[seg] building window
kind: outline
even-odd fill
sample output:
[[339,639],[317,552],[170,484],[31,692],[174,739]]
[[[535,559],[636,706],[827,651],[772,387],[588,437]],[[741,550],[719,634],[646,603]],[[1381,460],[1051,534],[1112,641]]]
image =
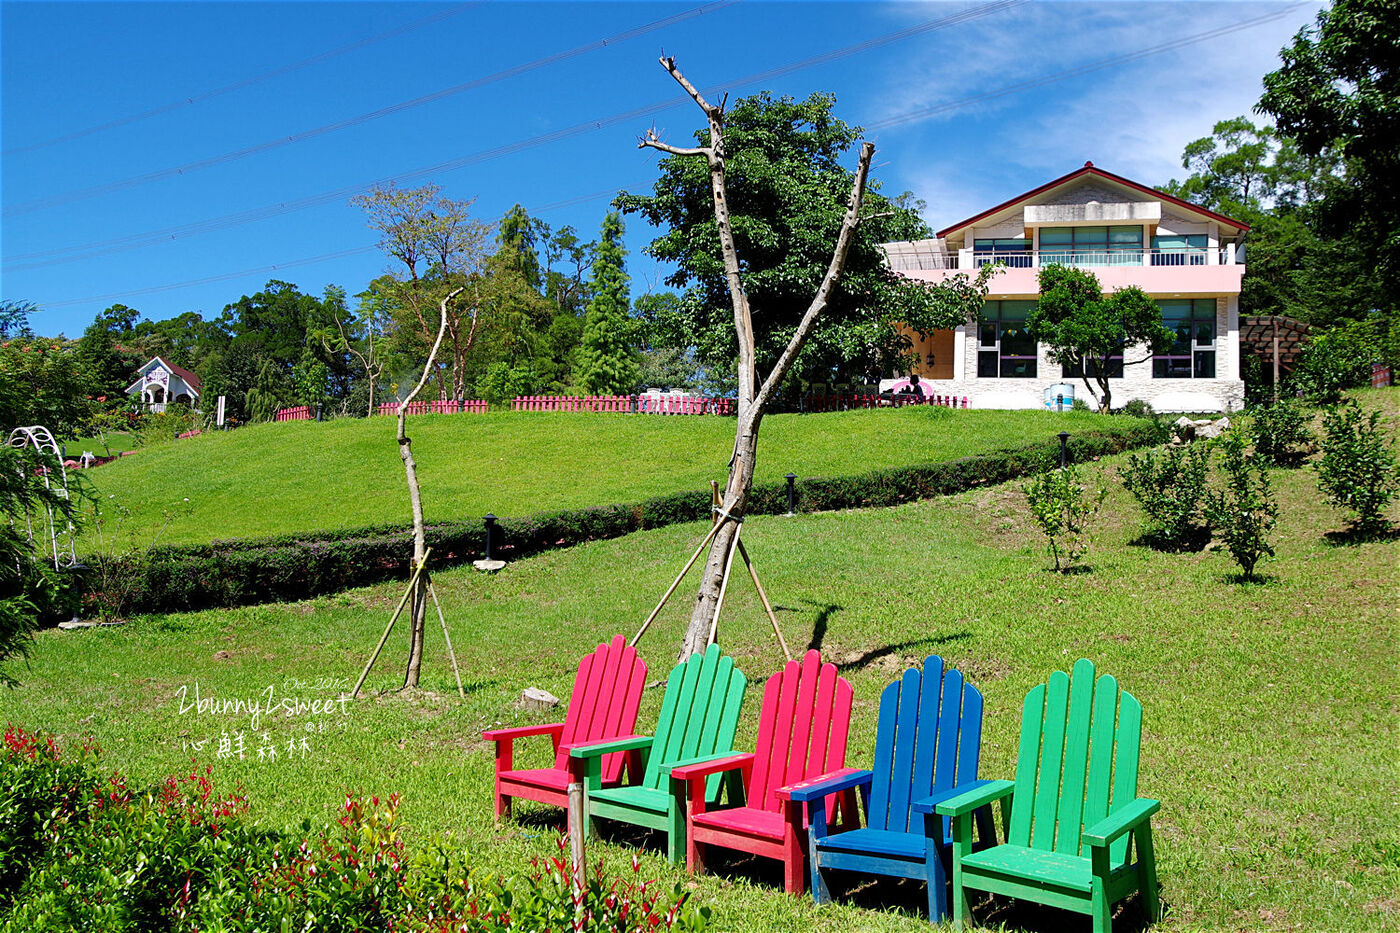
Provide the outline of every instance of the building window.
[[1178,299],[1157,301],[1164,325],[1176,333],[1176,341],[1167,353],[1153,356],[1153,378],[1215,378],[1216,371],[1216,299]]
[[[1121,348],[1118,353],[1108,358],[1108,378],[1115,379],[1120,379],[1124,377],[1124,358]],[[1062,366],[1062,378],[1069,379],[1078,379],[1083,377],[1085,366],[1081,364],[1070,365],[1066,364]],[[1099,372],[1098,360],[1089,360],[1087,366],[1089,379],[1097,379]]]
[[1000,261],[1010,268],[1030,268],[1032,264],[1031,241],[1023,238],[1007,238],[1003,239],[974,239],[974,263],[978,268],[991,262]]
[[989,301],[984,304],[979,329],[977,374],[979,378],[1035,378],[1037,374],[1037,344],[1027,331],[1026,322],[1029,312],[1036,306],[1034,301]]
[[1155,266],[1164,266],[1205,265],[1207,261],[1208,236],[1204,235],[1160,235],[1152,237],[1152,249],[1151,264]]
[[1045,227],[1040,229],[1039,244],[1042,265],[1055,263],[1063,265],[1088,266],[1140,265],[1143,245],[1141,226],[1084,226],[1080,227]]

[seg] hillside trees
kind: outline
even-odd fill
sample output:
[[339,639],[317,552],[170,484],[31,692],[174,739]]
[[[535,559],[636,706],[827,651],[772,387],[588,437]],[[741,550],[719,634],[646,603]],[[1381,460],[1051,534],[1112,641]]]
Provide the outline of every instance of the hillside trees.
[[618,395],[631,392],[636,387],[638,364],[633,337],[634,328],[629,313],[630,300],[627,275],[625,271],[625,250],[622,243],[623,227],[620,213],[613,211],[605,216],[593,267],[593,295],[588,305],[583,327],[582,344],[578,353],[576,382],[582,393],[590,395]]

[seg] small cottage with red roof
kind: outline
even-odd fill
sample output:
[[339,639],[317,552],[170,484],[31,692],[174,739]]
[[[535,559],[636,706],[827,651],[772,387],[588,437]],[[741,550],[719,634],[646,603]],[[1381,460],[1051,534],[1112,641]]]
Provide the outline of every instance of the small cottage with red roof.
[[169,363],[159,357],[154,357],[137,371],[137,378],[125,391],[128,396],[139,396],[144,407],[153,412],[163,412],[170,403],[186,404],[193,409],[199,409],[201,381],[197,375],[181,367]]

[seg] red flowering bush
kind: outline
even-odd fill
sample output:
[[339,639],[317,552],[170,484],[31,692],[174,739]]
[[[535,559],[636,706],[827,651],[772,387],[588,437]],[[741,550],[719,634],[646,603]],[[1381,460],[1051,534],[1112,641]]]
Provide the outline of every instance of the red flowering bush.
[[347,797],[336,825],[314,829],[307,820],[295,831],[268,831],[246,820],[247,800],[235,793],[218,793],[211,767],[171,777],[141,792],[132,792],[119,774],[102,775],[96,767],[97,748],[89,742],[68,756],[51,737],[10,726],[0,758],[0,928],[20,930],[189,931],[384,931],[388,933],[485,933],[489,931],[604,931],[622,933],[704,929],[709,910],[689,905],[684,891],[641,880],[635,859],[632,878],[610,878],[600,865],[589,872],[584,892],[575,897],[561,840],[559,856],[532,864],[531,872],[502,878],[471,871],[462,853],[437,842],[418,852],[407,853],[396,828],[399,799]]

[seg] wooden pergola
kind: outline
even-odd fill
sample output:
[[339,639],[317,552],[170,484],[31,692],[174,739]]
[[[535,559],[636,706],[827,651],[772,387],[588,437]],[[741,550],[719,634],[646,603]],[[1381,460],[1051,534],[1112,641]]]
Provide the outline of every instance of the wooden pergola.
[[1292,371],[1297,364],[1303,348],[1308,341],[1311,325],[1282,315],[1241,316],[1239,336],[1241,359],[1247,354],[1259,357],[1272,374],[1271,380],[1276,395],[1281,373]]

